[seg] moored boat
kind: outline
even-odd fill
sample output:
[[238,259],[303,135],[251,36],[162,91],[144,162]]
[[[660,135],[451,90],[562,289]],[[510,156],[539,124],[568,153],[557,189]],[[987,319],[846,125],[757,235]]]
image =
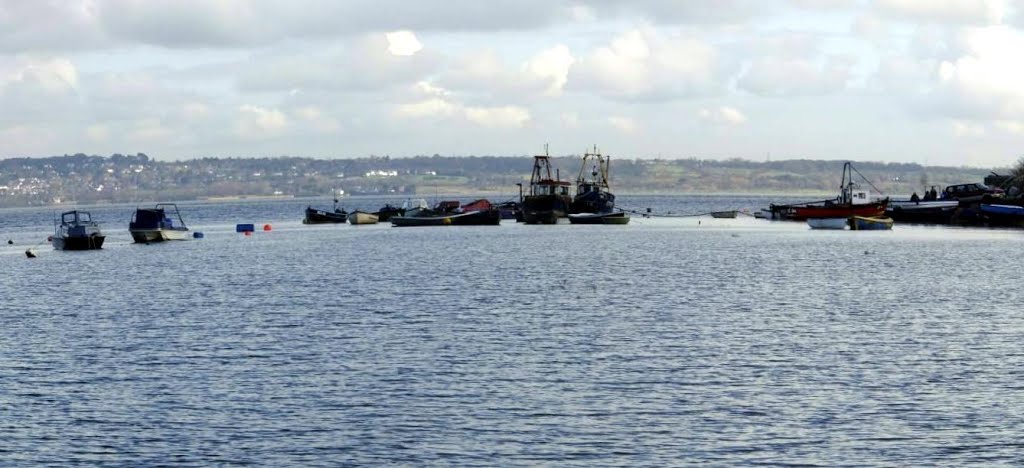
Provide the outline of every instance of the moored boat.
[[101,249],[105,239],[98,223],[92,220],[89,212],[73,210],[62,213],[60,224],[55,224],[55,232],[50,241],[56,250],[88,250]]
[[850,162],[846,162],[844,165],[839,197],[834,199],[808,203],[784,205],[771,205],[770,209],[774,219],[803,220],[811,218],[847,218],[851,216],[874,217],[884,216],[888,198],[877,200],[872,199],[868,190],[860,188],[853,180],[853,175],[856,171]]
[[600,213],[575,213],[567,216],[571,224],[627,224],[630,219],[625,212],[619,211],[620,212]]
[[386,204],[386,205],[376,212],[377,217],[379,222],[388,222],[392,217],[404,215],[406,209],[401,207],[396,207],[390,204]]
[[[609,213],[613,211],[615,206],[615,195],[610,192],[608,175],[609,176],[610,157],[604,157],[595,147],[593,152],[585,152],[583,157],[579,174],[577,178],[576,194],[570,206],[570,213]],[[589,164],[590,166],[589,178],[586,173]]]
[[578,213],[570,214],[568,217],[571,224],[608,224],[617,225],[628,224],[630,218],[625,212],[619,211],[620,212],[600,213]]
[[377,224],[379,219],[378,214],[359,210],[354,210],[347,215],[348,223],[354,225],[360,225]]
[[853,230],[888,230],[892,229],[894,223],[892,219],[887,217],[877,217],[851,216],[849,219],[850,228]]
[[738,215],[738,210],[731,210],[729,211],[719,211],[711,212],[710,214],[712,218],[727,219],[735,219]]
[[303,224],[318,224],[345,223],[347,220],[347,212],[339,207],[339,199],[333,198],[333,211],[316,209],[310,206],[305,209],[305,216],[303,220]]
[[848,218],[842,217],[838,218],[810,218],[806,220],[808,226],[812,229],[835,230],[845,230],[849,223]]
[[1024,207],[1015,205],[993,204],[980,204],[981,215],[989,226],[994,226],[1017,227],[1024,226]]
[[408,215],[392,217],[390,220],[393,226],[400,227],[433,226],[460,226],[483,225],[500,225],[500,213],[496,210],[488,210],[454,213],[448,213],[430,210],[421,212],[412,217]]
[[930,200],[928,201],[891,201],[885,210],[885,215],[898,222],[905,223],[949,224],[960,204],[958,200]]
[[[528,194],[522,198],[522,208],[523,221],[528,224],[556,224],[559,218],[567,217],[572,200],[569,195],[570,182],[559,180],[557,169],[552,175],[552,166],[549,155],[534,155],[534,162]],[[547,145],[544,146],[547,154]]]
[[129,225],[129,231],[135,243],[142,243],[159,242],[173,240],[187,240],[189,236],[189,230],[185,224],[176,205],[172,203],[161,203],[152,208],[137,208]]

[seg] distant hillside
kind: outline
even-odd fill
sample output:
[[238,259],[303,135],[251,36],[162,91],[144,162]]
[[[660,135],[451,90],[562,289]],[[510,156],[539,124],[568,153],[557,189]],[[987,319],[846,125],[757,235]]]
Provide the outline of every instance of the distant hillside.
[[[0,206],[25,206],[67,202],[90,203],[201,199],[211,197],[256,196],[328,196],[337,188],[348,194],[408,194],[460,193],[512,197],[518,194],[516,183],[528,184],[532,166],[532,157],[460,157],[424,156],[408,158],[373,157],[353,159],[320,159],[296,157],[260,158],[208,158],[169,162],[156,161],[141,153],[134,155],[91,156],[80,154],[41,158],[16,158],[0,160]],[[619,159],[611,158],[612,189],[619,193],[719,193],[836,194],[842,169],[843,161],[795,160],[760,162],[741,160],[705,160]],[[884,194],[902,195],[921,190],[928,186],[980,181],[991,171],[977,168],[925,166],[901,163],[854,162],[860,173]],[[580,169],[580,156],[553,157],[562,179],[574,181]]]

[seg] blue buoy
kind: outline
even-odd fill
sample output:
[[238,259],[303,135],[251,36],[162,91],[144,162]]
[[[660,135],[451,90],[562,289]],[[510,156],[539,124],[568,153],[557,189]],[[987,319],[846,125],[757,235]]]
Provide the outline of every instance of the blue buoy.
[[192,235],[194,239],[200,239],[204,237],[204,234],[201,232],[193,232],[193,235]]
[[236,227],[236,232],[242,233],[245,232],[251,232],[255,231],[255,229],[254,224],[249,223],[251,224],[237,224]]

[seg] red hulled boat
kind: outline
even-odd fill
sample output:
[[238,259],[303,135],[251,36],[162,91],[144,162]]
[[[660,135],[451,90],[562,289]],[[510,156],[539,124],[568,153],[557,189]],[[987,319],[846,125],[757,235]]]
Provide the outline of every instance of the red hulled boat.
[[840,194],[836,199],[810,203],[787,205],[772,205],[771,210],[776,219],[805,220],[811,218],[841,218],[854,216],[871,217],[884,216],[888,202],[888,198],[873,201],[868,190],[859,188],[853,181],[854,170],[850,162],[845,162]]

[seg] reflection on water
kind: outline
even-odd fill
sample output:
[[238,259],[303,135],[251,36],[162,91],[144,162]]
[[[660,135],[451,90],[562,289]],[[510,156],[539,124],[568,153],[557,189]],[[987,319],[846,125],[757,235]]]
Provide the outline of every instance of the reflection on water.
[[[331,461],[371,464],[534,465],[806,464],[905,465],[1018,462],[1024,403],[1019,365],[1024,332],[1019,276],[1013,262],[1024,248],[1024,231],[898,226],[891,232],[817,232],[799,223],[703,218],[635,218],[628,226],[501,226],[393,229],[388,226],[303,226],[299,222],[306,201],[181,205],[186,223],[207,235],[202,240],[160,245],[132,245],[126,227],[133,206],[92,208],[110,237],[102,252],[56,252],[43,245],[37,259],[24,258],[24,249],[48,235],[49,210],[4,210],[0,234],[16,242],[1,248],[3,312],[0,316],[0,397],[5,437],[0,453],[1,464],[156,462],[303,464]],[[683,213],[764,206],[766,198],[620,197],[620,204]],[[245,237],[232,232],[235,222],[272,223],[274,230]]]

